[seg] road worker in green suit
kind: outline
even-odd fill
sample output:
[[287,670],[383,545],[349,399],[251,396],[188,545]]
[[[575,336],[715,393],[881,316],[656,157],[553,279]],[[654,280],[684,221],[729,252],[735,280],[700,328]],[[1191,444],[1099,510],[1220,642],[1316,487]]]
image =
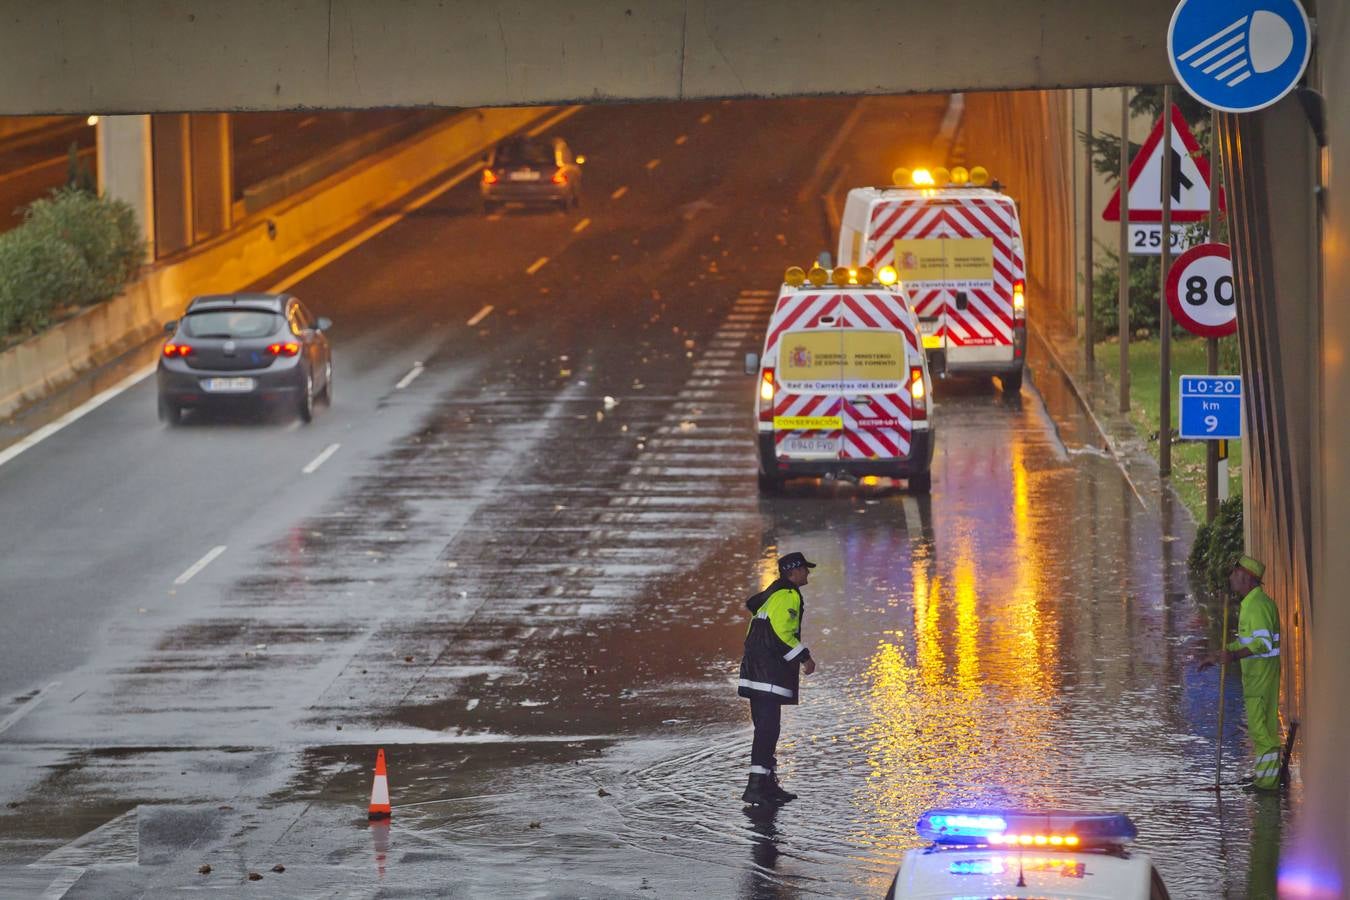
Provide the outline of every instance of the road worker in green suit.
[[1241,597],[1236,640],[1227,644],[1223,652],[1210,654],[1201,664],[1201,670],[1216,663],[1222,658],[1228,662],[1240,662],[1246,717],[1255,758],[1251,784],[1256,790],[1273,791],[1278,790],[1282,747],[1279,722],[1279,696],[1281,671],[1280,648],[1281,635],[1277,607],[1260,585],[1266,567],[1254,558],[1243,555],[1234,566],[1228,581],[1235,597]]

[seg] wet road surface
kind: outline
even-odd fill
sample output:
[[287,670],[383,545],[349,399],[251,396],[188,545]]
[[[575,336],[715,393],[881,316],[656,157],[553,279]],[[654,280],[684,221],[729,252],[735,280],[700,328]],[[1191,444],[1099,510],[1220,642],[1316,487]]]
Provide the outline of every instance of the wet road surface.
[[[1188,671],[1201,612],[1183,585],[1185,527],[1097,451],[1042,360],[1019,398],[980,382],[939,385],[933,496],[911,497],[892,484],[792,483],[782,497],[757,496],[744,351],[758,349],[781,269],[830,246],[816,197],[833,169],[819,158],[846,124],[890,140],[839,144],[836,163],[852,172],[887,172],[901,156],[925,151],[944,113],[943,98],[904,99],[811,101],[587,108],[555,126],[587,160],[584,206],[576,213],[480,212],[469,180],[293,288],[319,314],[333,317],[338,399],[309,426],[212,416],[171,431],[154,424],[153,384],[144,382],[0,469],[0,591],[10,620],[0,661],[0,894],[79,897],[156,896],[210,890],[229,896],[881,896],[924,807],[967,803],[1081,806],[1128,810],[1175,897],[1249,896],[1282,815],[1239,794],[1212,795],[1215,678]],[[802,798],[773,815],[747,815],[740,802],[750,742],[747,708],[734,694],[747,596],[771,578],[774,557],[798,549],[820,564],[806,590],[805,636],[821,666],[784,722],[782,777]],[[387,751],[395,818],[382,827],[364,821],[375,747]],[[1235,730],[1225,757],[1246,758]]]

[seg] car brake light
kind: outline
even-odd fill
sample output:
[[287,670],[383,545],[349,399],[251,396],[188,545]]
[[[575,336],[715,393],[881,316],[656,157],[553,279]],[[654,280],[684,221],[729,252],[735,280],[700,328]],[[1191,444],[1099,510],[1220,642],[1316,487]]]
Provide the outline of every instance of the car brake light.
[[1025,280],[1019,279],[1014,281],[1013,286],[1013,306],[1015,319],[1021,320],[1025,318]]
[[273,356],[278,356],[293,357],[297,355],[300,349],[300,344],[296,342],[273,343],[267,347],[267,352]]
[[926,386],[922,367],[913,365],[910,369],[910,380],[911,394],[913,401],[913,419],[926,419]]
[[484,169],[482,175],[482,180],[484,184],[494,184],[498,182],[499,178],[491,169]]
[[163,355],[167,358],[184,358],[190,355],[194,352],[193,348],[189,345],[181,344],[176,344],[171,342],[165,344],[163,350]]
[[776,388],[774,378],[774,368],[763,368],[760,389],[760,404],[759,415],[760,421],[773,421],[773,404]]
[[552,177],[552,182],[555,184],[566,184],[568,179],[565,171],[560,169]]

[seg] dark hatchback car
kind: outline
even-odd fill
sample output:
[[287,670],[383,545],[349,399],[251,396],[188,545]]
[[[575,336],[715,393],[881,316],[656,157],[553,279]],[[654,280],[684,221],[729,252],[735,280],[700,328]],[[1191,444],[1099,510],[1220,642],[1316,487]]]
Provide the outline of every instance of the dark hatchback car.
[[576,156],[562,138],[511,137],[499,143],[485,159],[480,184],[484,212],[491,212],[506,202],[555,204],[564,209],[573,208],[580,204],[583,156]]
[[327,318],[314,318],[298,299],[288,294],[257,294],[206,295],[192,300],[182,318],[164,325],[170,336],[162,349],[157,370],[159,416],[163,422],[178,424],[185,409],[280,406],[293,411],[303,422],[311,422],[316,401],[332,404],[332,364],[330,346],[324,333],[332,324]]

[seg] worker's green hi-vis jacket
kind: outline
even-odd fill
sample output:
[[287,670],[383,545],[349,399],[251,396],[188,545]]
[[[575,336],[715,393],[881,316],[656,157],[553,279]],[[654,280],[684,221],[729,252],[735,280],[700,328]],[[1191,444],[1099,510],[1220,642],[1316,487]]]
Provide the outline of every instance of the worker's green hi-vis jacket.
[[801,641],[801,628],[804,611],[801,591],[785,578],[779,578],[765,589],[749,598],[747,607],[753,615],[747,631],[738,684],[738,695],[749,698],[771,698],[785,704],[797,704],[800,665],[810,658],[808,649]]
[[1281,747],[1278,710],[1281,669],[1280,650],[1280,627],[1278,611],[1272,599],[1258,586],[1244,596],[1240,606],[1237,639],[1226,646],[1230,652],[1248,648],[1252,655],[1240,660],[1243,689],[1249,733],[1254,750],[1253,786],[1271,791],[1278,787]]

